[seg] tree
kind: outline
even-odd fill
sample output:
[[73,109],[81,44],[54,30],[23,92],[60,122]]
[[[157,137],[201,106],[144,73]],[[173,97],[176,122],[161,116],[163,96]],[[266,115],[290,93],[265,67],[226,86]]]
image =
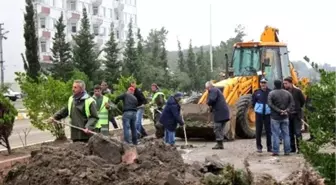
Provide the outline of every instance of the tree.
[[73,48],[73,62],[76,68],[83,72],[88,76],[91,81],[94,81],[96,72],[100,67],[100,63],[98,59],[99,53],[98,54],[95,48],[96,45],[94,41],[95,36],[90,32],[90,23],[88,18],[86,9],[84,7],[83,12],[83,17],[81,20],[81,28],[78,34],[77,35],[73,35],[73,39],[75,43],[74,47]]
[[226,41],[221,41],[220,45],[218,47],[217,46],[213,52],[213,64],[214,68],[219,68],[223,70],[224,70],[226,66],[225,55],[226,54],[228,54],[229,59],[231,59],[233,54],[233,48],[234,44],[238,42],[242,42],[245,35],[245,29],[242,25],[238,25],[234,30],[235,36],[230,38]]
[[169,70],[167,55],[167,51],[165,47],[165,43],[163,41],[162,46],[162,48],[160,56],[161,63],[162,63],[163,70],[165,71],[164,74],[165,84],[169,84],[170,81]]
[[133,76],[138,76],[137,71],[138,73],[137,56],[137,50],[135,47],[135,41],[133,33],[133,21],[131,20],[128,25],[128,29],[126,43],[126,47],[124,53],[123,72],[124,75],[126,76],[135,75]]
[[206,59],[205,56],[203,47],[201,47],[199,52],[197,52],[196,67],[195,86],[196,90],[201,90],[203,89],[203,85],[211,78],[209,60]]
[[26,0],[26,12],[24,15],[25,24],[24,22],[24,28],[25,48],[26,46],[25,55],[25,59],[23,55],[24,54],[21,54],[23,59],[24,67],[24,68],[27,73],[33,80],[37,80],[41,68],[39,60],[39,53],[38,40],[36,26],[36,17],[34,7],[32,0]]
[[70,44],[66,41],[66,37],[65,30],[66,26],[63,22],[63,13],[61,13],[61,15],[58,20],[56,24],[56,32],[53,38],[53,47],[51,50],[53,54],[52,60],[53,62],[53,67],[49,70],[52,72],[52,76],[56,79],[59,79],[64,81],[68,81],[71,77],[71,72],[73,71],[73,67],[71,55],[71,49]]
[[15,119],[16,114],[17,116],[17,111],[13,105],[8,98],[7,98],[2,95],[3,94],[1,91],[0,98],[0,145],[5,146],[3,147],[7,148],[8,153],[11,154],[11,148],[9,140],[9,138],[12,132]]
[[16,81],[20,84],[20,89],[26,93],[27,97],[23,101],[24,106],[27,108],[31,124],[35,127],[43,131],[46,130],[50,131],[52,135],[56,137],[56,140],[65,140],[67,139],[65,134],[64,125],[58,124],[50,124],[45,121],[55,113],[65,106],[67,106],[67,102],[72,93],[71,88],[73,81],[66,82],[58,80],[56,80],[50,76],[46,77],[41,75],[38,79],[38,83],[31,81],[28,76],[22,73],[16,73],[17,76]]
[[181,44],[179,40],[177,40],[178,44],[178,61],[177,61],[179,69],[181,72],[186,72],[187,70],[185,65],[184,56],[181,46]]
[[194,51],[193,53],[192,41],[190,40],[188,52],[186,64],[188,65],[188,74],[190,78],[193,81],[191,86],[192,90],[195,90],[195,78],[197,74],[196,73],[196,59]]
[[112,24],[111,29],[109,41],[106,44],[106,46],[104,50],[106,54],[105,57],[104,63],[106,68],[105,69],[105,80],[110,84],[116,83],[118,78],[120,75],[120,67],[121,63],[118,58],[119,58],[120,47],[119,49],[118,47],[118,43],[115,37],[114,29]]
[[335,145],[336,139],[335,132],[335,124],[336,118],[335,114],[336,108],[335,103],[336,99],[335,97],[336,85],[335,80],[336,76],[336,72],[328,72],[324,70],[320,70],[321,76],[321,80],[318,84],[314,84],[307,88],[307,92],[308,96],[311,100],[312,105],[310,111],[306,110],[307,120],[309,125],[309,129],[310,133],[314,136],[314,140],[310,142],[303,141],[301,146],[305,159],[316,169],[325,179],[325,184],[335,184],[335,151],[323,153],[320,149],[331,144]]

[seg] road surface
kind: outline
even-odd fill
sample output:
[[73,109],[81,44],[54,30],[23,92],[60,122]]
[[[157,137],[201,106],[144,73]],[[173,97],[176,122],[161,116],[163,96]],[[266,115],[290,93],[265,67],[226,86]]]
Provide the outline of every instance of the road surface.
[[15,101],[11,101],[14,106],[18,111],[23,110],[26,108],[24,107],[22,99],[18,99]]
[[[25,142],[24,130],[29,131],[27,130],[31,129],[29,133],[26,138],[27,139],[27,143],[28,145],[45,141],[54,140],[55,138],[51,135],[49,131],[42,131],[38,129],[33,127],[30,122],[31,121],[27,119],[25,120],[17,120],[15,121],[13,131],[9,139],[12,148],[21,147],[23,146],[22,142]],[[68,137],[70,133],[68,128],[66,128],[66,133]],[[0,151],[6,149],[2,146],[0,146]],[[21,140],[20,138],[21,135]]]

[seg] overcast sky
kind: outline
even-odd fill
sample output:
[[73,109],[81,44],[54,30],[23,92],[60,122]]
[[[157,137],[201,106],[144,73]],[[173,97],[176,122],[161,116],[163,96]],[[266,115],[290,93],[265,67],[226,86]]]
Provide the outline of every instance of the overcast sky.
[[[218,45],[221,40],[225,40],[234,35],[234,28],[239,24],[245,25],[247,35],[245,40],[253,40],[258,41],[265,26],[268,25],[279,28],[280,31],[279,36],[281,41],[288,43],[291,60],[301,60],[304,55],[308,55],[311,59],[320,63],[329,63],[336,66],[335,53],[336,33],[335,35],[336,25],[335,21],[336,13],[333,0],[299,0],[295,1],[283,0],[279,1],[271,0],[240,0],[238,1],[228,0],[137,0],[138,14],[138,24],[141,29],[144,36],[147,35],[150,29],[164,27],[169,31],[167,44],[168,50],[176,50],[177,46],[176,38],[179,38],[183,48],[187,48],[191,38],[194,46],[209,44],[209,12],[210,2],[212,5],[212,15],[213,45]],[[24,52],[24,40],[22,35],[23,23],[23,12],[25,0],[0,0],[0,22],[5,23],[5,29],[11,31],[8,35],[8,40],[4,40],[5,81],[9,82],[14,81],[14,72],[23,70],[22,60],[19,53]]]

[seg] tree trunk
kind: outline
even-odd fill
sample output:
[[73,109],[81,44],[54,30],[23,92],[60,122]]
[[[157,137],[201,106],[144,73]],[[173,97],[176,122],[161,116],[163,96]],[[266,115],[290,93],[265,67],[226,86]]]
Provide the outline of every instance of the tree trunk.
[[7,138],[5,138],[5,144],[9,155],[10,154],[12,153],[10,144],[9,143],[9,139]]

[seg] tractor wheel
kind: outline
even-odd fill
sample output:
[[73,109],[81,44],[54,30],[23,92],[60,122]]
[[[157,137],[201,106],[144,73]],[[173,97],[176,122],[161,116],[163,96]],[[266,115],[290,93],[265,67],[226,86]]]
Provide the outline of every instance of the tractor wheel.
[[236,133],[239,137],[244,138],[254,138],[255,136],[255,113],[251,103],[252,103],[252,96],[253,95],[249,94],[247,95],[241,96],[236,104],[237,109],[236,120]]

